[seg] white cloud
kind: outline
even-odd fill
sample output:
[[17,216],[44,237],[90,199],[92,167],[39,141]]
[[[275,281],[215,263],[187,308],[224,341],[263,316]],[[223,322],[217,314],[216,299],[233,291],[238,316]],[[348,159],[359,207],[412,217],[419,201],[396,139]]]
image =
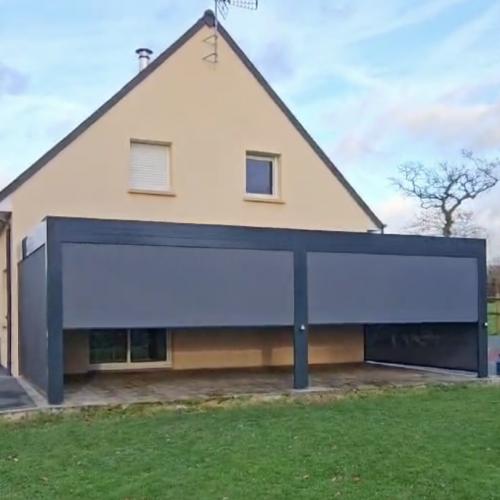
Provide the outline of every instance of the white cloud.
[[74,101],[53,96],[26,94],[28,95],[8,96],[1,101],[0,144],[6,145],[10,147],[3,147],[2,162],[0,166],[0,180],[10,181],[71,130],[78,123],[85,118],[86,108]]
[[434,142],[438,145],[443,144],[459,149],[464,148],[476,150],[483,150],[500,149],[500,102],[492,104],[451,104],[437,101],[417,108],[410,108],[394,110],[393,118],[404,130],[417,140],[426,140]]
[[489,58],[492,53],[488,50],[478,50],[478,46],[485,34],[492,30],[498,31],[498,20],[500,16],[500,3],[496,2],[490,2],[488,8],[483,9],[482,13],[465,23],[437,46],[429,63],[438,65],[447,62],[451,67],[456,61],[455,57],[459,57],[462,64],[471,61],[477,66],[478,64],[482,66]]
[[486,229],[488,243],[487,248],[489,260],[500,259],[500,185],[497,186],[477,200],[474,206],[475,219],[480,226]]
[[25,92],[28,84],[28,77],[16,68],[0,63],[0,98],[4,95],[17,95]]
[[418,209],[418,205],[415,201],[396,193],[375,205],[374,208],[376,213],[386,225],[386,233],[404,233],[406,229],[413,220]]

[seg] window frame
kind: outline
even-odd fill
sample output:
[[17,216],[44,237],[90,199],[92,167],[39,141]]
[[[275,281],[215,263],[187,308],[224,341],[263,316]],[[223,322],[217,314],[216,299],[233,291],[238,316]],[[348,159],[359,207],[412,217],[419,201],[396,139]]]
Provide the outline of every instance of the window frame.
[[[244,200],[249,201],[259,201],[268,202],[283,203],[281,196],[281,176],[280,155],[271,153],[264,153],[252,151],[247,151],[245,157],[244,180]],[[272,189],[272,193],[270,194],[257,193],[247,192],[247,168],[248,170],[247,160],[267,161],[271,162],[272,176],[271,174]]]
[[[128,171],[128,192],[132,194],[144,194],[166,196],[177,196],[172,187],[172,143],[163,141],[150,140],[131,138],[129,142],[129,155],[128,162],[129,166]],[[131,183],[132,169],[133,166],[132,161],[132,149],[134,144],[140,145],[165,147],[167,155],[167,173],[166,177],[167,181],[165,189],[148,189],[132,187]]]
[[[127,360],[124,362],[90,363],[90,336],[93,330],[89,330],[89,353],[88,357],[89,363],[89,370],[98,371],[115,370],[113,371],[124,370],[136,370],[158,368],[170,368],[172,365],[171,340],[171,333],[166,329],[156,329],[159,330],[163,330],[166,338],[166,360],[162,361],[148,361],[150,362],[139,361],[133,362],[131,359],[131,336],[133,330],[141,330],[141,328],[123,328],[122,330],[127,333]],[[147,330],[148,328],[143,328]]]

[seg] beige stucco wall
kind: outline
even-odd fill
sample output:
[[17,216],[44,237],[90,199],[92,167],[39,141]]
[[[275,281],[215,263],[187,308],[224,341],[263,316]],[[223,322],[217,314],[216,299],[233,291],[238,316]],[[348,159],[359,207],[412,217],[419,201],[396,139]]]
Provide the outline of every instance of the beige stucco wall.
[[334,327],[324,326],[311,327],[309,334],[309,364],[355,363],[364,361],[364,334],[362,325],[356,325],[354,326],[338,326]]
[[[247,329],[239,330],[195,330],[175,333],[172,340],[172,368],[179,369],[219,368],[287,366],[293,365],[292,329],[255,330]],[[309,335],[309,361],[310,365],[355,362],[362,362],[364,358],[364,348],[362,327],[317,327],[311,329]]]
[[88,332],[82,331],[66,331],[64,334],[63,357],[64,355],[64,374],[72,374],[85,373],[88,371],[89,363],[89,339]]
[[[292,329],[272,329],[268,330],[248,329],[204,329],[177,331],[171,334],[171,349],[172,369],[203,369],[289,366],[293,364]],[[309,336],[309,361],[310,365],[356,362],[362,362],[364,358],[364,348],[362,327],[343,327],[312,327]],[[64,334],[64,368],[66,374],[84,373],[88,371],[89,348],[87,332],[72,332]]]
[[257,330],[248,329],[234,330],[230,329],[218,330],[206,329],[174,332],[172,340],[172,368],[177,369],[222,368],[272,366],[283,366],[290,365],[293,359],[291,348],[291,331],[285,329]]
[[[205,27],[106,114],[11,195],[8,201],[13,212],[13,255],[19,259],[21,240],[47,215],[220,224],[272,227],[359,231],[375,228],[374,224],[296,130],[224,41],[220,40],[219,64],[214,65],[202,60],[209,48],[203,40],[212,32]],[[132,138],[171,143],[172,187],[175,197],[128,193],[129,147]],[[246,150],[280,154],[282,203],[263,203],[244,200]],[[17,346],[17,264],[13,268],[13,318],[14,351]],[[17,353],[14,352],[14,369],[17,370]]]

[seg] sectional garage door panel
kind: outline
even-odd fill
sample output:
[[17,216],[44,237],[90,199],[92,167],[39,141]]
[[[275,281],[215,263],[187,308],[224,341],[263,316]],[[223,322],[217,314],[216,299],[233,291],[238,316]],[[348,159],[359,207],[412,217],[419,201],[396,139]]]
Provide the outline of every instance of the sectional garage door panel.
[[99,244],[63,244],[63,318],[65,328],[243,326],[291,325],[293,321],[293,252],[272,251]]
[[346,253],[308,253],[309,321],[313,324],[354,323],[378,323],[473,322],[478,320],[478,276],[476,258],[389,255]]

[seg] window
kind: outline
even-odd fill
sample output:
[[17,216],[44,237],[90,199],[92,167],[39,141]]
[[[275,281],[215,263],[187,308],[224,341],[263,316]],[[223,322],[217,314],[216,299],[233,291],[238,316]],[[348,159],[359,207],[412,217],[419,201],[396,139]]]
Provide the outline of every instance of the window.
[[122,363],[127,361],[127,332],[120,330],[107,330],[107,331],[92,333],[90,336],[90,364],[115,363]]
[[130,359],[133,363],[156,362],[166,361],[166,336],[164,331],[146,329],[148,330],[130,330]]
[[130,153],[130,167],[129,188],[133,192],[169,193],[171,189],[170,182],[170,147],[167,145],[148,143],[132,142]]
[[168,366],[170,359],[167,343],[167,332],[163,329],[114,329],[110,330],[91,330],[89,337],[89,364],[94,368],[110,369],[133,368],[151,366]]
[[247,155],[246,160],[246,194],[252,197],[271,198],[277,198],[279,194],[278,191],[278,161],[275,156]]

